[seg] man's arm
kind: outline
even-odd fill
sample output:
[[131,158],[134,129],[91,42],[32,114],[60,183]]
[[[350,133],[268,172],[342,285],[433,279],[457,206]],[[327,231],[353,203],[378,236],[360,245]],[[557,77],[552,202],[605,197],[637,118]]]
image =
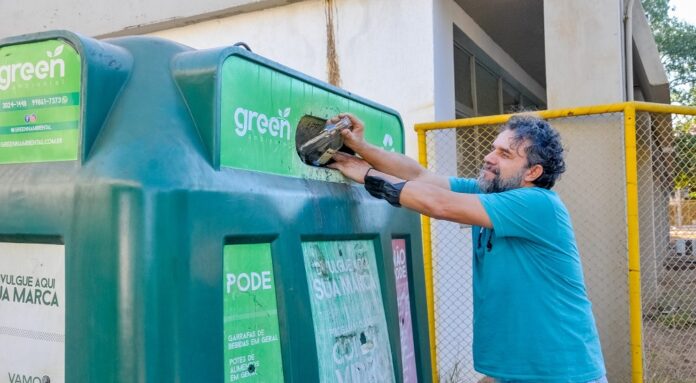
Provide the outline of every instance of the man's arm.
[[418,181],[411,181],[406,183],[401,192],[399,201],[402,206],[409,208],[429,217],[459,223],[479,226],[488,228],[492,228],[492,223],[490,218],[476,194],[458,193],[443,189],[430,184]]
[[449,181],[447,177],[437,175],[424,168],[416,161],[406,156],[399,153],[385,151],[371,144],[364,140],[364,125],[362,121],[350,114],[342,114],[339,116],[346,116],[351,119],[353,127],[352,131],[347,129],[341,132],[344,139],[345,144],[377,170],[387,174],[390,174],[404,180],[416,180],[430,184],[449,190]]
[[[483,207],[477,195],[453,192],[436,185],[418,180],[413,180],[406,183],[401,191],[399,203],[403,206],[430,217],[449,221],[491,228],[492,224],[490,218]],[[401,178],[390,175],[371,168],[370,164],[363,160],[354,156],[338,152],[334,157],[335,162],[327,166],[341,171],[347,177],[359,183],[363,183],[366,175],[381,178],[393,184],[404,182]]]

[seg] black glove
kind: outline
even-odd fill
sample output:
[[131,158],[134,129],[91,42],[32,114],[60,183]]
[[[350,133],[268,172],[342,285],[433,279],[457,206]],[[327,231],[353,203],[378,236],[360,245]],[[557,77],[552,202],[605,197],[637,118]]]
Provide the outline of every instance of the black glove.
[[381,178],[372,176],[366,175],[364,179],[365,183],[365,188],[373,197],[385,200],[395,207],[401,207],[400,201],[400,195],[403,188],[407,181],[397,183],[393,184]]

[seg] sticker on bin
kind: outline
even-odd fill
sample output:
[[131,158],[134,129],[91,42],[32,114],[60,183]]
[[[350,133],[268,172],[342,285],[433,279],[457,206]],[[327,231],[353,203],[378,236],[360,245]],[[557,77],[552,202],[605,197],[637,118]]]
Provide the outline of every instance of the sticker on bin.
[[223,255],[223,293],[225,382],[270,382],[283,381],[283,376],[275,285],[272,268],[270,244],[243,244],[225,245]]
[[77,160],[79,137],[81,90],[81,65],[80,56],[71,45],[60,39],[4,46],[0,47],[0,164]]

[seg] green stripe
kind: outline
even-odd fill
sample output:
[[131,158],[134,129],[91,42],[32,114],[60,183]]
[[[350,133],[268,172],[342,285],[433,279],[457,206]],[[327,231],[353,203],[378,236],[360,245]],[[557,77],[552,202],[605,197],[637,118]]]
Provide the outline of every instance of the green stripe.
[[0,112],[5,112],[9,111],[47,108],[59,106],[79,105],[80,101],[80,92],[73,92],[71,93],[64,93],[41,96],[26,97],[0,100]]
[[46,124],[26,125],[22,125],[6,127],[0,127],[0,136],[5,135],[5,136],[26,133],[48,132],[53,131],[74,129],[78,129],[78,121],[68,121],[70,122],[50,123]]

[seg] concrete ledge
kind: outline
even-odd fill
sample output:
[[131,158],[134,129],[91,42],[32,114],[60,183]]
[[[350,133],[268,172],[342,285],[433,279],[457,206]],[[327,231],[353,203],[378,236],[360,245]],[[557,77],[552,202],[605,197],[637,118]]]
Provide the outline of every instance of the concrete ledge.
[[63,6],[58,2],[47,0],[38,0],[27,2],[20,7],[12,7],[5,16],[5,22],[0,24],[0,38],[10,36],[60,29],[70,30],[85,35],[99,37],[109,37],[150,33],[155,31],[188,25],[206,20],[265,9],[297,2],[302,0],[208,0],[204,1],[164,0],[154,0],[129,4],[117,1],[95,0],[76,0],[71,2],[70,6]]

